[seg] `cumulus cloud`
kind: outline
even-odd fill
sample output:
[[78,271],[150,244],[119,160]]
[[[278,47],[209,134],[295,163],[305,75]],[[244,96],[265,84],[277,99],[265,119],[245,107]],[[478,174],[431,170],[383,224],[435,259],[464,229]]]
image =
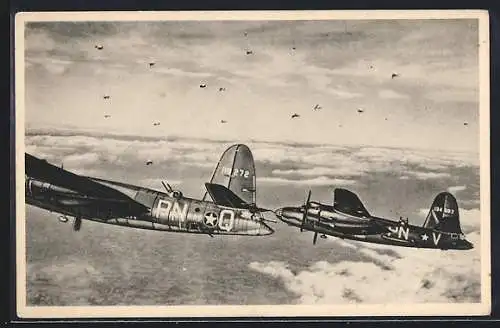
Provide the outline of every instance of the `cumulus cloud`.
[[452,186],[447,189],[448,191],[452,193],[456,193],[460,191],[464,191],[466,188],[466,186],[465,185],[461,185],[459,186]]
[[182,141],[154,140],[133,139],[108,136],[104,137],[81,135],[52,135],[26,135],[26,151],[34,155],[55,163],[64,162],[68,167],[75,166],[108,163],[108,164],[121,165],[152,160],[158,163],[165,162],[177,162],[200,167],[215,166],[220,155],[225,148],[220,143],[212,142],[205,143],[186,140]]
[[444,178],[448,177],[451,175],[449,173],[439,172],[408,172],[408,173],[413,175],[414,176],[418,179],[423,180],[431,179]]
[[316,262],[295,274],[286,263],[277,261],[265,262],[250,262],[249,268],[282,281],[288,289],[299,296],[298,302],[302,304],[335,304],[358,303],[375,304],[420,303],[437,302],[435,303],[466,302],[480,302],[480,247],[478,210],[473,211],[463,211],[462,217],[464,222],[473,225],[475,230],[467,234],[468,240],[474,243],[475,248],[468,251],[445,251],[438,250],[402,248],[337,239],[332,237],[326,240],[334,247],[347,247],[366,256],[369,260],[359,261],[344,261],[333,263],[326,261]]
[[335,179],[329,178],[322,176],[313,179],[299,180],[295,180],[280,178],[268,177],[256,178],[259,183],[271,184],[290,185],[298,185],[315,186],[346,185],[351,185],[356,183],[356,181],[347,179]]
[[368,171],[367,168],[363,168],[361,165],[349,166],[340,166],[335,167],[316,167],[305,169],[290,169],[284,170],[280,169],[276,169],[272,171],[272,175],[288,176],[292,175],[307,176],[307,177],[314,176],[343,176],[350,175],[348,176],[360,175]]
[[[462,229],[466,234],[470,234],[474,232],[479,232],[481,219],[481,215],[480,210],[476,209],[472,209],[468,210],[461,208],[459,203],[459,207],[460,223]],[[427,216],[429,212],[430,208],[423,208],[419,210],[419,214],[423,217]]]
[[[287,145],[257,142],[246,142],[252,150],[257,165],[264,165],[266,169],[257,172],[259,181],[269,184],[350,185],[355,183],[354,178],[378,172],[400,175],[400,179],[414,178],[421,180],[450,178],[449,168],[466,166],[477,171],[475,154],[450,152],[441,152],[375,147],[354,147],[339,145],[321,145],[313,147],[306,145]],[[135,164],[141,165],[150,159],[156,164],[173,164],[209,169],[214,168],[222,153],[231,143],[214,140],[202,140],[179,138],[144,137],[121,135],[84,133],[62,133],[55,131],[29,131],[26,136],[26,151],[36,156],[44,158],[57,165],[64,163],[68,169],[84,166],[86,169],[103,164],[125,167]]]

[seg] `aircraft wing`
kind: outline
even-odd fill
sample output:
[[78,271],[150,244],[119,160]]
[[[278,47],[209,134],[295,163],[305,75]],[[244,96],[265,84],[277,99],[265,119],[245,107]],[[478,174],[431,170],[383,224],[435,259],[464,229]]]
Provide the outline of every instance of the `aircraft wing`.
[[72,173],[33,156],[25,152],[25,172],[28,177],[42,181],[77,192],[79,194],[61,194],[60,198],[68,201],[81,204],[86,202],[114,206],[121,204],[127,206],[130,211],[135,213],[139,213],[149,211],[146,207],[119,191],[85,177]]
[[361,218],[370,218],[371,216],[360,200],[357,195],[350,191],[342,188],[336,188],[334,191],[334,206],[333,206],[336,211],[344,214]]
[[215,204],[222,206],[237,208],[248,208],[250,204],[247,203],[230,190],[224,186],[219,184],[209,183],[205,183],[206,188],[208,192],[213,200]]

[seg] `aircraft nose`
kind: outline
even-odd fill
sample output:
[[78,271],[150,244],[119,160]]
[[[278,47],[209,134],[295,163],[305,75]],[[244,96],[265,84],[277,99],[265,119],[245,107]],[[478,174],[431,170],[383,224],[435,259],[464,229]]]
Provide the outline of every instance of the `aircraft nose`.
[[300,224],[303,215],[298,208],[292,207],[284,207],[276,210],[275,213],[278,218],[286,223],[294,225]]

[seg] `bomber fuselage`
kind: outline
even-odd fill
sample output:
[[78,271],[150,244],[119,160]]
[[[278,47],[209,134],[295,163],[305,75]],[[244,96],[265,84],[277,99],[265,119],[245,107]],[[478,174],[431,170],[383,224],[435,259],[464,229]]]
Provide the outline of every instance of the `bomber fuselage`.
[[307,230],[344,239],[348,239],[374,243],[407,247],[423,248],[450,249],[472,249],[473,245],[465,239],[464,234],[453,233],[449,233],[437,230],[411,225],[404,220],[398,221],[389,220],[372,216],[368,217],[362,217],[352,216],[337,212],[332,207],[321,205],[321,207],[311,208],[308,209],[304,222],[302,221],[304,216],[304,207],[285,207],[276,211],[276,215],[285,223]]
[[[25,197],[26,195],[26,203],[45,209],[69,216],[115,225],[145,229],[175,232],[232,235],[268,235],[275,232],[258,218],[260,213],[254,213],[247,209],[243,209],[220,206],[214,203],[180,196],[176,197],[166,193],[150,189],[122,183],[100,179],[91,179],[94,181],[116,190],[131,198],[134,202],[128,203],[122,200],[110,199],[98,199],[81,194],[74,190],[26,177]],[[145,206],[140,209],[133,206],[135,202]]]

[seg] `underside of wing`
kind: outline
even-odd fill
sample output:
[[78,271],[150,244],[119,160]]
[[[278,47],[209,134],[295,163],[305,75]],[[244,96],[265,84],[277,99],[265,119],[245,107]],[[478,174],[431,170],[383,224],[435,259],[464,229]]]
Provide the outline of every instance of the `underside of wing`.
[[350,191],[342,188],[337,188],[334,192],[334,209],[339,212],[349,215],[361,218],[367,218],[371,217],[371,216],[360,200],[357,195]]

